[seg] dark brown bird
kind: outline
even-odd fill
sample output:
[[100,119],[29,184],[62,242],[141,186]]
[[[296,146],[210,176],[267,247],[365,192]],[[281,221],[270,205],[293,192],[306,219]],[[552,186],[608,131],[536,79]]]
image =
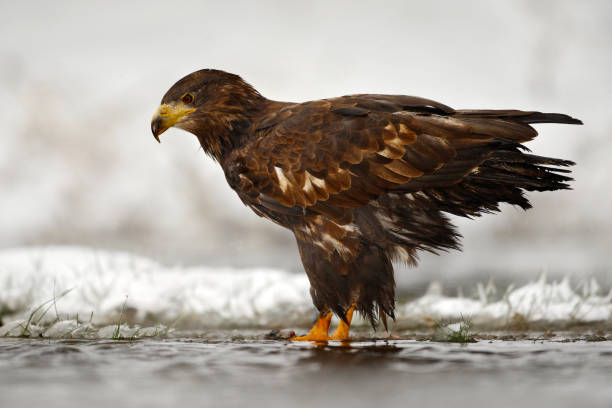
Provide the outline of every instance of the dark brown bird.
[[[295,340],[347,339],[352,315],[355,309],[375,323],[380,318],[386,327],[387,316],[394,318],[394,281],[392,260],[416,264],[418,250],[434,252],[449,249],[459,249],[459,235],[446,214],[470,217],[499,210],[499,203],[508,203],[528,210],[530,204],[523,192],[568,189],[570,161],[534,155],[522,144],[538,136],[531,124],[548,123],[582,124],[579,120],[563,114],[513,110],[457,110],[437,102],[413,96],[361,94],[301,103],[269,101],[238,76],[218,70],[204,69],[184,77],[170,88],[153,118],[151,126],[155,139],[173,125],[196,135],[203,149],[221,165],[228,182],[243,202],[257,214],[293,231],[304,267],[310,282],[312,299],[320,315],[309,334]],[[332,312],[341,319],[338,329],[328,338],[328,330]]]

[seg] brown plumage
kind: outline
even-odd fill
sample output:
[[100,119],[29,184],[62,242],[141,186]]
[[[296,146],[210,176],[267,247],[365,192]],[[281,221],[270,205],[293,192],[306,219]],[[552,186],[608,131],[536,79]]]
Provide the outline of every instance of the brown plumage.
[[229,184],[254,212],[294,232],[303,264],[311,284],[312,300],[322,316],[331,310],[344,320],[351,304],[374,323],[378,317],[386,324],[386,316],[394,317],[394,282],[392,260],[415,264],[418,250],[434,251],[459,248],[459,236],[446,214],[470,217],[499,210],[499,203],[508,203],[526,209],[531,206],[523,191],[568,189],[570,161],[533,155],[521,144],[538,136],[531,124],[544,123],[582,124],[578,120],[562,114],[512,110],[457,110],[427,99],[401,95],[352,95],[297,104],[271,101],[265,98],[238,76],[215,70],[200,70],[178,81],[166,94],[151,126],[156,138],[171,125],[196,134],[205,151],[221,164]]

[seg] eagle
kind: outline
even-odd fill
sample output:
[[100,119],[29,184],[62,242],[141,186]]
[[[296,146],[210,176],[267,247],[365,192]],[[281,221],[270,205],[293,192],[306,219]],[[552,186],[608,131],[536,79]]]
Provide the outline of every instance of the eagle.
[[[408,95],[357,94],[298,103],[274,101],[266,98],[238,75],[214,69],[203,69],[183,77],[166,92],[150,124],[155,139],[172,126],[195,134],[205,152],[220,164],[229,185],[238,195],[242,202],[257,214],[293,232],[304,268],[310,283],[310,294],[319,316],[309,333],[292,339],[308,341],[347,340],[353,312],[358,311],[374,325],[381,321],[387,329],[387,318],[394,318],[395,296],[394,261],[415,265],[419,251],[437,252],[460,248],[460,236],[448,215],[470,218],[500,210],[500,202],[526,209],[532,207],[524,192],[569,189],[571,161],[531,154],[524,144],[538,135],[532,124],[548,123],[579,124],[583,122],[564,114],[514,110],[457,110],[436,101]],[[341,320],[334,334],[328,335],[332,313]]]

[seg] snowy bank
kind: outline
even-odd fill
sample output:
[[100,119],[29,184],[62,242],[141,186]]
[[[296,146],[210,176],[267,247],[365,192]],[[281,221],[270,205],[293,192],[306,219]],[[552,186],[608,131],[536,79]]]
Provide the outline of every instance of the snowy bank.
[[[280,327],[307,326],[315,314],[310,298],[308,281],[305,275],[269,269],[242,270],[199,267],[188,268],[163,266],[151,260],[129,254],[68,247],[52,247],[5,250],[0,252],[0,315],[4,324],[0,329],[0,335],[43,335],[52,337],[60,333],[91,333],[92,328],[108,327],[102,337],[112,337],[118,321],[128,322],[133,328],[124,325],[120,334],[125,337],[135,335],[134,325],[152,326],[140,331],[138,335],[155,335],[159,327],[195,328]],[[404,326],[422,326],[438,321],[466,318],[479,325],[501,327],[519,316],[521,321],[578,322],[610,321],[612,314],[612,291],[605,295],[594,280],[573,289],[568,278],[558,282],[548,282],[543,278],[518,288],[510,287],[501,295],[493,285],[479,285],[476,298],[443,295],[440,285],[434,282],[423,296],[415,300],[397,304],[398,324]]]
[[[0,251],[0,310],[29,314],[32,309],[51,299],[58,298],[42,321],[57,320],[56,308],[60,318],[73,318],[78,315],[87,321],[93,312],[92,323],[100,325],[116,322],[122,308],[131,323],[181,321],[183,326],[204,327],[261,326],[282,324],[283,320],[298,321],[305,317],[308,322],[312,317],[312,305],[308,294],[309,286],[305,276],[268,269],[239,270],[218,268],[166,268],[148,259],[124,253],[113,253],[77,248],[37,248]],[[71,290],[65,296],[59,297],[65,290]]]

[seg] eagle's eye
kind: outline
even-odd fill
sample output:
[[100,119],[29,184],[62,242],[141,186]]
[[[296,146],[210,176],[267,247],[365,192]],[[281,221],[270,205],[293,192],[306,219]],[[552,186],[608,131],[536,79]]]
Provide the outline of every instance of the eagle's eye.
[[193,102],[193,96],[191,93],[187,93],[183,95],[181,99],[184,104],[189,104]]

